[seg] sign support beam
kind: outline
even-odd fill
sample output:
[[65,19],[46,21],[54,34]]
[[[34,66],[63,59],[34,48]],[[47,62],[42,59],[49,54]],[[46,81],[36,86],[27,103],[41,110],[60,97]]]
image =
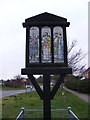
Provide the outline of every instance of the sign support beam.
[[28,75],[28,76],[36,90],[41,99],[43,99],[43,92],[38,84],[35,79],[33,75],[29,74],[31,75]]
[[54,87],[51,92],[51,99],[53,99],[56,93],[62,82],[63,82],[66,75],[64,74],[60,74],[60,76]]
[[50,90],[50,75],[48,74],[44,74],[43,77],[43,91],[44,95],[43,104],[44,118],[44,120],[50,119],[49,120],[51,119],[51,103]]

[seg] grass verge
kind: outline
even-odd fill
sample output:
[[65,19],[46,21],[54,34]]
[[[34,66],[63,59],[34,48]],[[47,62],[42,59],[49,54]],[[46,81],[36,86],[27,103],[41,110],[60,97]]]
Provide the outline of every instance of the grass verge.
[[2,90],[22,90],[26,88],[23,87],[19,88],[9,87],[2,87]]
[[[14,120],[19,113],[20,113],[21,109],[21,107],[24,107],[26,109],[43,109],[43,101],[41,100],[40,99],[37,93],[35,92],[31,92],[33,93],[24,93],[16,95],[10,96],[11,97],[6,97],[2,99],[2,114],[3,120],[5,119],[3,118],[14,118]],[[66,108],[70,106],[72,110],[77,116],[78,118],[83,119],[83,118],[88,119],[88,103],[85,102],[78,97],[74,96],[73,94],[66,91],[65,92],[65,102],[63,96],[62,97],[61,93],[59,89],[51,103],[51,108],[54,109],[61,109],[63,108],[68,109]]]

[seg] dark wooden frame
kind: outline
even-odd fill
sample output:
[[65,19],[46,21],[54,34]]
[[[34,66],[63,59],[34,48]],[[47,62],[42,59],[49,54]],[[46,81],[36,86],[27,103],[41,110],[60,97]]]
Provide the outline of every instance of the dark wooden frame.
[[[66,21],[68,20],[65,18],[58,17],[55,15],[53,15],[48,13],[44,13],[38,16],[39,17],[34,16],[33,19],[34,20],[36,17],[36,21],[33,21],[32,22],[32,17],[30,18],[25,20],[25,23],[23,23],[23,27],[26,27],[26,68],[33,67],[40,67],[38,68],[47,67],[67,67],[67,44],[66,31],[66,27],[69,27],[70,23]],[[41,43],[41,29],[46,26],[49,27],[51,30],[51,48],[52,58],[52,62],[50,63],[41,63],[42,60],[40,59],[42,58],[41,55],[41,46],[42,48]],[[64,47],[64,63],[54,63],[54,50],[53,35],[53,28],[55,27],[62,27],[63,31],[63,35]],[[39,48],[39,63],[29,63],[29,40],[30,28],[33,27],[34,27],[34,26],[39,28],[39,45],[40,43]],[[63,20],[61,21],[57,21],[57,22],[54,20],[53,22],[51,21],[44,21],[43,17],[45,16],[46,14],[48,18],[49,16],[53,18],[53,19]],[[49,18],[45,19],[47,20]],[[41,21],[38,20],[40,19]]]
[[[28,75],[28,76],[35,88],[38,94],[43,102],[43,108],[44,120],[48,120],[47,119],[51,120],[51,101],[54,97],[59,87],[64,80],[65,76],[72,73],[72,69],[67,67],[67,62],[68,64],[67,57],[67,44],[66,31],[66,27],[69,27],[70,23],[69,22],[68,23],[66,18],[64,18],[48,13],[42,13],[44,14],[37,15],[33,17],[29,18],[25,20],[25,23],[23,23],[23,27],[26,27],[26,68],[22,69],[21,70],[21,74],[24,75]],[[52,62],[50,63],[41,63],[42,59],[41,61],[41,30],[43,26],[48,26],[51,30],[51,46],[52,58]],[[53,33],[53,28],[57,26],[62,27],[63,31],[64,50],[64,62],[63,64],[59,63],[54,63],[54,56]],[[29,63],[29,36],[30,28],[34,26],[39,28],[39,45],[40,43],[39,50],[39,63]],[[59,74],[60,76],[60,77],[56,83],[51,92],[50,89],[50,75],[52,74]],[[42,74],[43,76],[43,91],[37,83],[33,75],[39,75]]]

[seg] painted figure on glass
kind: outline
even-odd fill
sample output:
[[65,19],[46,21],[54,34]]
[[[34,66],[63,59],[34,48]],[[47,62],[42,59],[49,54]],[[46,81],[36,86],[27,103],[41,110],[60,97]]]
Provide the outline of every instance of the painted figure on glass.
[[30,31],[29,47],[29,61],[30,63],[39,62],[39,41],[38,28],[33,28],[34,31],[33,32],[31,28]]
[[55,64],[57,62],[64,62],[64,55],[63,42],[63,38],[61,34],[62,33],[55,33],[54,40],[54,60]]
[[42,30],[42,63],[47,63],[51,62],[51,29],[48,27],[43,27]]

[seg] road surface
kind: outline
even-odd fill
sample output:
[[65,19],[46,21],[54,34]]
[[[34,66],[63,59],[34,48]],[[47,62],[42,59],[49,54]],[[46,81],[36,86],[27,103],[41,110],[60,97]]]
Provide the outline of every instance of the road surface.
[[[0,90],[0,99],[5,97],[13,95],[23,93],[27,91],[25,90]],[[35,91],[35,88],[33,88],[32,91]],[[39,86],[41,87],[42,90],[43,88],[43,86]],[[29,88],[28,91],[30,91]]]
[[[26,91],[24,90],[3,90],[1,91],[0,89],[0,99],[5,97],[10,96],[15,94],[24,93]],[[1,92],[2,92],[2,93],[1,94]]]

